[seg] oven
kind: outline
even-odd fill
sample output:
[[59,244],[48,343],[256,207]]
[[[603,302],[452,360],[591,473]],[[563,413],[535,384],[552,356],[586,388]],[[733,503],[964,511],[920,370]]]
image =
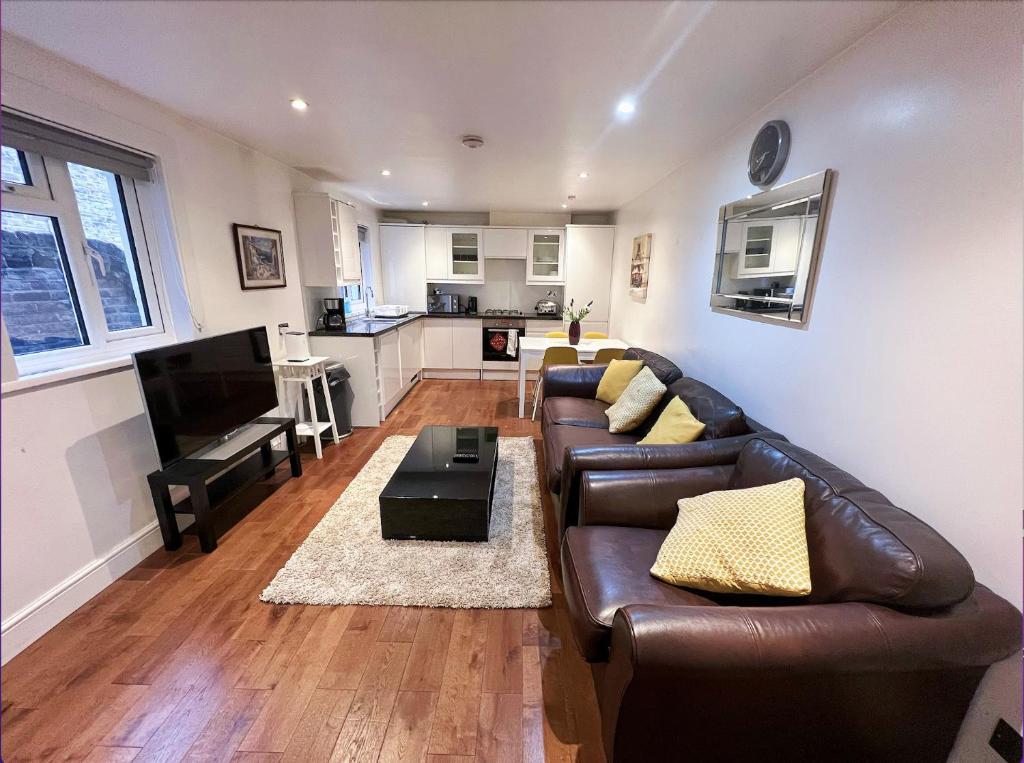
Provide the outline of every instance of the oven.
[[[526,333],[526,322],[522,319],[488,319],[483,321],[482,328],[482,359],[484,363],[509,362],[517,362],[519,358],[519,341]],[[510,349],[512,343],[515,345]]]

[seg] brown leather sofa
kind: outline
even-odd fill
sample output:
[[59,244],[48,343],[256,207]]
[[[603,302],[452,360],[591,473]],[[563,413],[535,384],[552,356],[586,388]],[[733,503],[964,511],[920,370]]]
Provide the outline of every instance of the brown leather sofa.
[[[658,354],[639,348],[629,348],[623,358],[642,360],[669,389],[661,403],[641,427],[631,433],[613,434],[608,431],[607,404],[596,399],[595,394],[606,365],[549,366],[544,370],[544,394],[542,426],[547,483],[556,500],[559,537],[576,522],[580,476],[586,471],[631,469],[696,468],[733,464],[747,441],[754,436],[784,437],[747,417],[739,406],[706,384],[685,376],[676,365]],[[666,405],[675,396],[680,397],[706,428],[700,440],[690,444],[642,446],[637,444],[649,431]]]
[[[606,756],[613,761],[691,760],[868,761],[945,761],[970,701],[987,666],[1021,650],[1020,612],[976,581],[966,560],[937,532],[835,466],[791,443],[754,437],[744,446],[736,464],[701,468],[586,472],[580,484],[579,525],[567,529],[561,551],[563,580],[575,642],[594,670]],[[793,477],[804,479],[807,533],[813,593],[801,600],[710,593],[667,585],[648,574],[659,548],[677,516],[677,499],[713,491],[773,483]]]

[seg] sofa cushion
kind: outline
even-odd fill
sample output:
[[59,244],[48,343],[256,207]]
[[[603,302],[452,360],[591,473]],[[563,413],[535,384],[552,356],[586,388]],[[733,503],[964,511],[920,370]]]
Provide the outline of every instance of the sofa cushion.
[[564,397],[543,399],[544,413],[543,420],[551,424],[559,424],[571,426],[608,429],[608,420],[605,412],[609,408],[608,404],[595,399]]
[[642,361],[636,360],[611,360],[606,367],[599,383],[595,398],[611,405],[617,402],[630,383],[640,372],[644,367]]
[[558,494],[561,486],[561,471],[565,448],[578,447],[612,445],[631,445],[636,443],[637,437],[632,434],[612,434],[605,428],[597,428],[552,424],[547,421],[547,409],[545,409],[544,442],[545,463],[549,488],[552,492]]
[[611,433],[631,432],[643,424],[662,399],[667,388],[658,380],[650,369],[645,367],[632,380],[616,401],[606,412],[609,424],[608,428]]
[[754,438],[742,449],[730,483],[732,489],[775,483],[795,476],[805,481],[806,530],[813,590],[807,601],[814,602],[862,601],[908,608],[938,608],[950,606],[968,597],[975,586],[973,573],[965,558],[931,527],[894,505],[882,495],[822,458],[787,442]]
[[704,424],[695,418],[684,402],[678,396],[666,395],[670,400],[662,409],[656,419],[654,424],[638,444],[684,444],[696,441],[702,434],[705,428]]
[[642,360],[645,366],[650,368],[657,378],[666,386],[683,377],[683,372],[671,361],[653,352],[636,347],[630,347],[623,354],[623,360]]
[[743,411],[740,407],[716,390],[700,381],[689,377],[685,377],[672,383],[669,387],[669,393],[678,396],[687,406],[696,418],[706,425],[702,439],[717,439],[745,434],[749,431]]
[[804,485],[798,477],[776,483],[734,490],[719,490],[679,499],[677,521],[660,549],[650,574],[670,584],[720,593],[742,593],[802,597],[812,592],[805,530]]
[[562,565],[566,596],[574,638],[584,658],[589,662],[606,660],[613,616],[618,608],[635,604],[716,606],[716,602],[708,596],[661,582],[650,575],[649,571],[667,534],[664,530],[608,526],[568,527],[562,546]]

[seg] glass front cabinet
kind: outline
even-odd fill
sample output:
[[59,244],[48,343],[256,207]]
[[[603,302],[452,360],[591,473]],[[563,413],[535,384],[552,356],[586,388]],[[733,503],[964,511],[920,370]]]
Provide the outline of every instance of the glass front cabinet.
[[447,245],[449,272],[449,280],[453,281],[472,282],[480,283],[484,282],[484,261],[482,247],[482,228],[450,227],[447,231]]
[[529,249],[527,263],[527,283],[542,284],[549,284],[554,283],[561,284],[565,282],[564,261],[564,229],[534,229],[529,231]]

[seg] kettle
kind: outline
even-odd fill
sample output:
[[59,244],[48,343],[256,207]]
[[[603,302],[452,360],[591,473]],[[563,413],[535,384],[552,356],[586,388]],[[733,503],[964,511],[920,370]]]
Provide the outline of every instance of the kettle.
[[557,315],[559,312],[559,303],[549,298],[556,296],[552,290],[547,293],[547,298],[539,300],[535,306],[535,312],[540,315]]

